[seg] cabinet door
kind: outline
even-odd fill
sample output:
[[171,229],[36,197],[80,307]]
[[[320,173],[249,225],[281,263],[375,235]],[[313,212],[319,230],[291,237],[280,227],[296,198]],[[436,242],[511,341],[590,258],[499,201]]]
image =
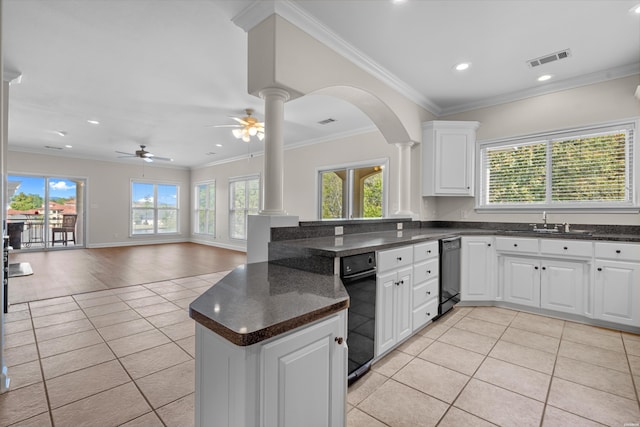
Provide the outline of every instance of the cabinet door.
[[333,317],[269,344],[263,347],[264,386],[262,396],[264,415],[264,426],[340,426],[344,424],[347,374],[346,357],[347,353],[346,342],[335,338],[345,337],[344,316]]
[[394,333],[394,294],[396,286],[397,275],[396,270],[377,276],[376,313],[376,334],[375,338],[376,356],[379,356],[394,346],[395,342]]
[[492,237],[462,237],[461,268],[461,301],[490,301],[496,299],[495,282],[495,253]]
[[395,342],[398,342],[410,336],[412,332],[412,269],[411,267],[398,271],[398,280],[395,291],[395,320],[396,324],[395,333]]
[[594,314],[598,319],[634,326],[640,326],[638,304],[638,289],[640,277],[640,266],[636,263],[596,260],[595,280]]
[[538,307],[540,306],[540,264],[538,260],[513,257],[504,257],[503,272],[503,281],[504,297],[505,301],[523,305]]
[[449,194],[473,196],[474,192],[471,183],[471,179],[473,175],[472,146],[473,148],[472,133],[461,130],[436,129],[435,142],[435,158],[437,163],[435,179],[435,190],[436,194]]
[[578,262],[556,261],[542,260],[541,283],[541,307],[543,308],[575,314],[583,314],[582,302],[584,289],[588,289],[588,277],[585,275],[587,263]]

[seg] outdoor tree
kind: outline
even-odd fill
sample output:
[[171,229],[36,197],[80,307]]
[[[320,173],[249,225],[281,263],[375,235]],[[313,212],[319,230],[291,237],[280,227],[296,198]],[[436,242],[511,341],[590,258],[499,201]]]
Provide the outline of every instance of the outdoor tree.
[[42,197],[36,194],[25,194],[23,191],[18,194],[11,199],[10,208],[19,211],[26,211],[36,209],[41,209],[43,206],[43,201]]

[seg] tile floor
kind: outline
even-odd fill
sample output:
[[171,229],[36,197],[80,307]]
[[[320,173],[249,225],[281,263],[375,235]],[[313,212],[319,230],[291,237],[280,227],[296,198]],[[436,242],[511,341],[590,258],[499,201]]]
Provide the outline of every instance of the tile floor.
[[[639,425],[638,393],[640,386],[640,336],[499,308],[486,307],[456,308],[445,317],[432,324],[373,366],[372,371],[348,389],[348,426],[544,426]],[[5,355],[12,383],[10,392],[0,395],[0,426],[193,426],[194,384],[194,325],[187,312],[189,303],[226,273],[220,273],[94,292],[13,305],[6,317]]]

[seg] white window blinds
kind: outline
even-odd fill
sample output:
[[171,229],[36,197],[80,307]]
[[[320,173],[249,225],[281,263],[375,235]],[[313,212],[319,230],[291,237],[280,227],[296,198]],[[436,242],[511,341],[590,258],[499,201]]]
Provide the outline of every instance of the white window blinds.
[[635,128],[634,123],[624,123],[618,125],[576,130],[496,142],[482,143],[480,147],[481,171],[479,208],[618,208],[634,206],[633,185],[633,152]]

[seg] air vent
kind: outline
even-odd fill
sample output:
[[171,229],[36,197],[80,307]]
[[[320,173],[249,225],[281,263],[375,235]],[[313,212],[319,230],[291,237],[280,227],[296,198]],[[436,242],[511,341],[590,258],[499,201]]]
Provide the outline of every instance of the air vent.
[[318,122],[318,124],[325,125],[336,121],[336,120],[332,118],[328,118],[324,120]]
[[537,58],[526,61],[531,68],[536,67],[542,65],[562,59],[568,58],[571,54],[570,49],[568,49],[557,52]]
[[52,146],[46,145],[44,148],[52,150],[63,150],[63,148],[61,147]]

